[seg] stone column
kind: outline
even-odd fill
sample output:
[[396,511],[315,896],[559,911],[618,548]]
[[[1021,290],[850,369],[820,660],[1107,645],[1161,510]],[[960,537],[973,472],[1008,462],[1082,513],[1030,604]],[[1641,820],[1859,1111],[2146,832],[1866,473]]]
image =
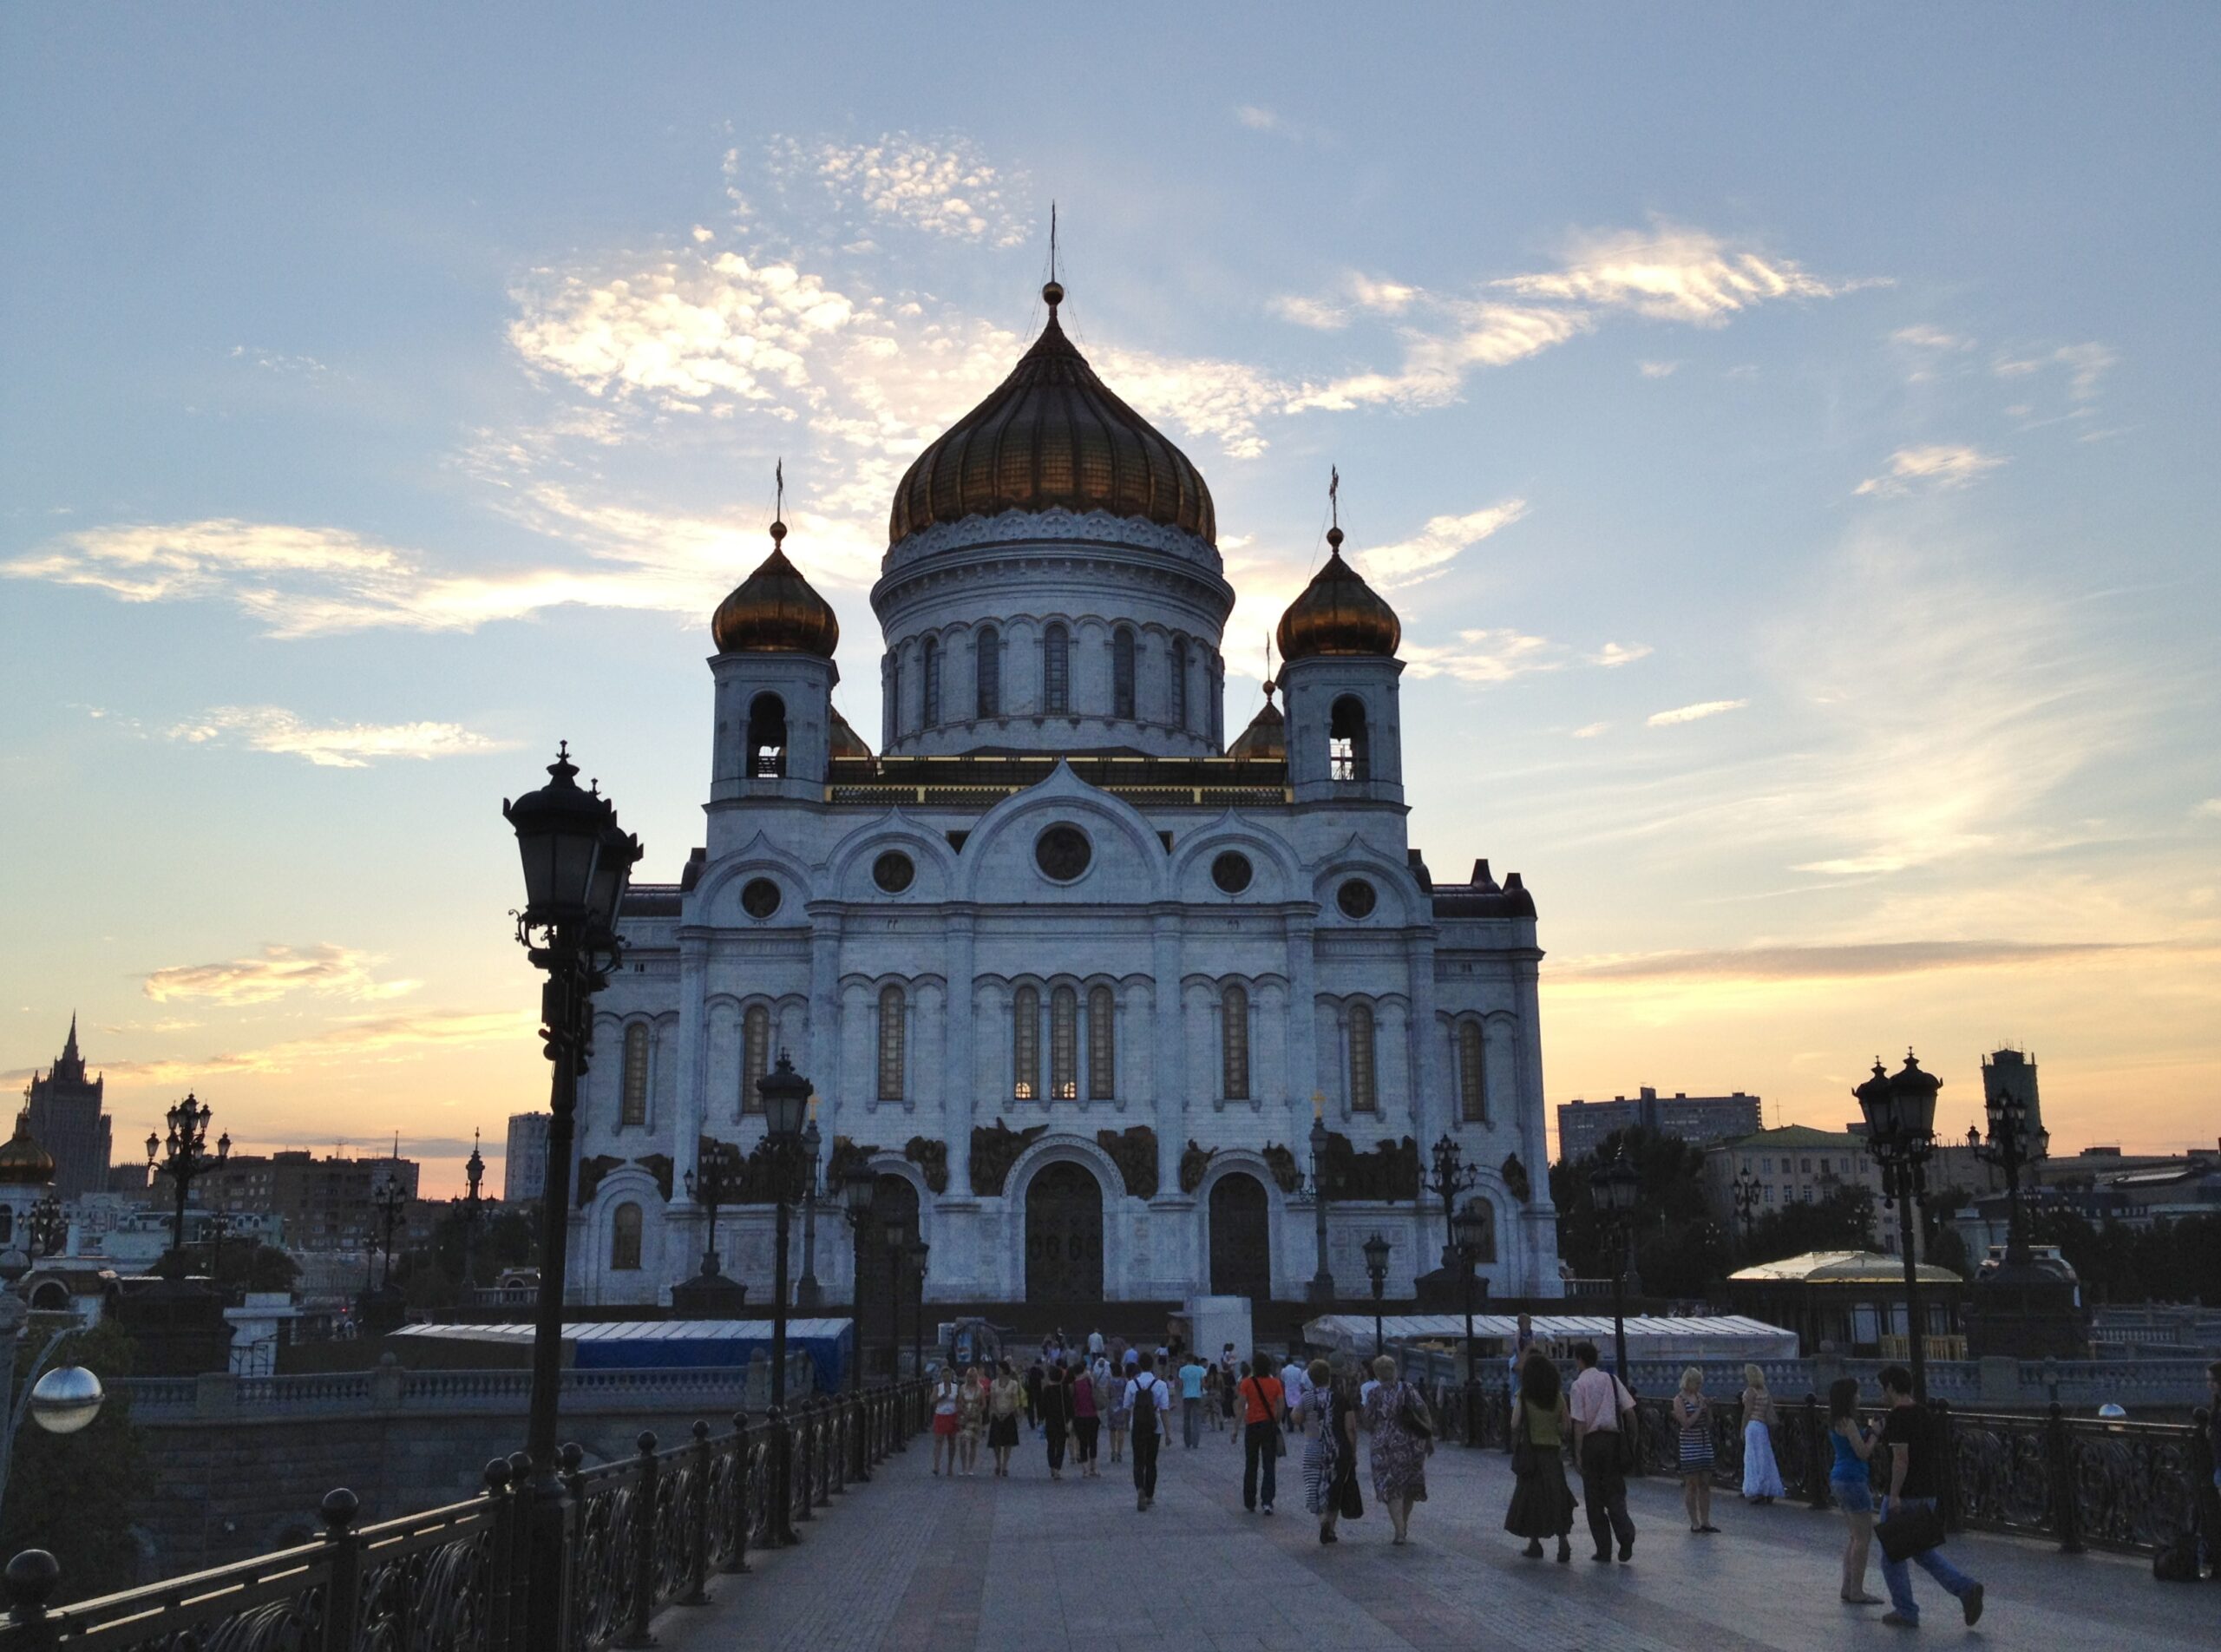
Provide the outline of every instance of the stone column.
[[701,934],[683,934],[680,940],[679,1062],[671,1146],[673,1166],[673,1200],[685,1203],[685,1177],[697,1168],[698,1144],[706,1116],[706,1081],[709,1038],[706,1011],[708,938]]
[[1158,1141],[1160,1197],[1176,1196],[1178,1190],[1178,1159],[1183,1144],[1187,1089],[1182,977],[1183,967],[1181,920],[1176,908],[1167,907],[1152,914],[1152,944],[1156,1042],[1155,1128]]
[[811,914],[808,1075],[815,1084],[827,1122],[821,1127],[829,1154],[832,1137],[840,1133],[854,1134],[860,1111],[849,1111],[856,1098],[847,1094],[841,1081],[838,1037],[841,1011],[838,980],[842,921],[839,913],[816,909]]
[[1449,1105],[1450,1088],[1445,1065],[1444,1036],[1438,1022],[1435,996],[1435,954],[1432,936],[1415,937],[1407,950],[1408,993],[1412,1007],[1410,1032],[1409,1066],[1413,1128],[1423,1164],[1435,1138],[1453,1129],[1458,1121],[1455,1108]]
[[1302,1157],[1312,1118],[1311,1096],[1323,1087],[1319,1081],[1314,914],[1307,914],[1288,918],[1287,972],[1289,982],[1287,1026],[1287,1144]]
[[943,1134],[947,1148],[949,1183],[946,1197],[967,1201],[972,1197],[969,1171],[969,1142],[976,1107],[973,1039],[975,914],[968,910],[951,914],[946,921],[946,1008],[945,1012]]

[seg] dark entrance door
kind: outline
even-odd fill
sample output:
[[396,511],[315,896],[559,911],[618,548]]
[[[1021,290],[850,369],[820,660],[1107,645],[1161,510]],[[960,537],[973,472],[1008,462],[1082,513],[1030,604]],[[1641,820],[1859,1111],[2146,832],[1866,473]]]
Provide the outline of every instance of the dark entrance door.
[[1104,1298],[1102,1194],[1097,1180],[1086,1168],[1068,1161],[1047,1164],[1030,1183],[1025,1197],[1025,1299],[1028,1303],[1100,1303]]
[[1260,1303],[1271,1297],[1270,1243],[1268,1199],[1261,1183],[1250,1175],[1236,1172],[1222,1176],[1210,1191],[1209,1223],[1210,1289],[1214,1295],[1246,1296]]
[[[887,1241],[886,1223],[892,1221],[901,1223],[906,1242],[919,1235],[919,1207],[915,1188],[901,1176],[882,1175],[878,1178],[871,1218],[862,1232],[862,1268],[859,1282],[862,1304],[864,1368],[868,1375],[891,1375],[895,1367],[894,1351],[908,1346],[916,1301],[916,1284],[907,1261],[901,1264],[901,1289],[897,1296],[894,1260]],[[826,1232],[829,1212],[822,1208],[817,1216],[821,1244]],[[799,1268],[799,1237],[790,1258],[790,1268]]]

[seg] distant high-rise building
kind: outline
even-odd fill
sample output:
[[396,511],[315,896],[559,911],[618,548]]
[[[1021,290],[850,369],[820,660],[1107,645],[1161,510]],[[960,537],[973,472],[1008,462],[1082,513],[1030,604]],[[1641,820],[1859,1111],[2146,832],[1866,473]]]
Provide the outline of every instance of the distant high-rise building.
[[2047,1132],[2043,1129],[2038,1092],[2037,1065],[2032,1057],[2021,1051],[2003,1047],[1983,1059],[1982,1065],[1986,1113],[1993,1112],[2007,1097],[2017,1098],[2026,1105],[2027,1149],[2029,1157],[2037,1159],[2047,1155]]
[[1570,1161],[1597,1152],[1605,1139],[1615,1131],[1640,1128],[1700,1145],[1753,1134],[1763,1127],[1760,1098],[1739,1092],[1727,1096],[1660,1096],[1654,1088],[1642,1085],[1635,1099],[1621,1096],[1608,1102],[1576,1099],[1557,1107],[1560,1161]]
[[540,1199],[547,1173],[550,1115],[543,1112],[529,1112],[509,1117],[502,1195],[503,1203],[511,1204]]
[[78,1046],[76,1019],[73,1013],[65,1047],[47,1074],[35,1075],[26,1091],[30,1132],[55,1159],[54,1192],[64,1203],[108,1190],[112,1149],[110,1119],[103,1113],[104,1076],[88,1078]]

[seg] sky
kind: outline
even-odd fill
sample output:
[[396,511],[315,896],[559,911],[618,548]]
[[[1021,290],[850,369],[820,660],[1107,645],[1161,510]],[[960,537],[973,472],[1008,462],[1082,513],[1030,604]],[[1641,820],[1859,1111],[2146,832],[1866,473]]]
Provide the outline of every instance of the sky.
[[669,880],[701,838],[710,744],[709,613],[761,558],[782,461],[792,556],[840,612],[842,711],[875,744],[877,628],[868,605],[892,487],[912,456],[997,382],[1040,324],[1051,201],[1058,205],[1065,326],[1110,384],[1185,449],[1213,487],[1229,580],[1228,727],[1258,705],[1267,630],[1322,555],[1330,466],[1355,563],[1403,615],[1410,832],[1438,878],[1521,871],[1540,906],[1547,1097],[1758,1092],[1769,1119],[1840,1126],[1870,1061],[1918,1049],[1955,1131],[1979,1110],[1979,1055],[2008,1042],[2034,1053],[2055,1146],[2211,1147],[2221,1128],[2221,697],[2215,677],[2218,166],[2211,117],[2221,14],[2206,6],[1125,7],[809,8],[15,6],[0,12],[0,864],[16,940],[0,957],[0,1077],[18,1086],[56,1053],[73,1010],[127,1144],[191,1087],[242,1149],[403,1146],[447,1190],[472,1138],[545,1098],[532,975],[509,932],[520,882],[500,807],[567,738]]

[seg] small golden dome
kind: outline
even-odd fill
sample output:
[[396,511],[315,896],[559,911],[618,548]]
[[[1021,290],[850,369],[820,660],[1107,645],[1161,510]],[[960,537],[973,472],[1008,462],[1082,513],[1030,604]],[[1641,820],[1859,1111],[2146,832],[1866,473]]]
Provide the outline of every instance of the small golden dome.
[[770,556],[720,604],[712,620],[713,636],[720,653],[743,652],[800,652],[831,659],[840,635],[835,612],[792,565],[780,547],[787,531],[784,522],[775,521],[770,528],[775,546]]
[[1285,759],[1287,756],[1286,718],[1272,699],[1277,685],[1269,679],[1264,684],[1265,704],[1229,750],[1228,756],[1242,759]]
[[1276,633],[1282,659],[1291,661],[1320,655],[1393,656],[1400,642],[1400,623],[1394,612],[1341,557],[1342,532],[1337,528],[1329,530],[1330,559],[1281,616]]
[[869,757],[872,754],[868,746],[838,710],[835,707],[831,711],[829,734],[831,756],[835,757]]
[[29,1108],[20,1110],[13,1138],[0,1145],[0,1185],[46,1186],[53,1182],[56,1161],[30,1134]]
[[1057,315],[1064,288],[1053,280],[1043,289],[1051,313],[1042,333],[999,387],[927,447],[911,465],[896,490],[889,521],[889,545],[932,525],[1013,510],[1099,511],[1170,525],[1215,544],[1215,511],[1208,488],[1195,466],[1177,448],[1105,386],[1062,331]]

